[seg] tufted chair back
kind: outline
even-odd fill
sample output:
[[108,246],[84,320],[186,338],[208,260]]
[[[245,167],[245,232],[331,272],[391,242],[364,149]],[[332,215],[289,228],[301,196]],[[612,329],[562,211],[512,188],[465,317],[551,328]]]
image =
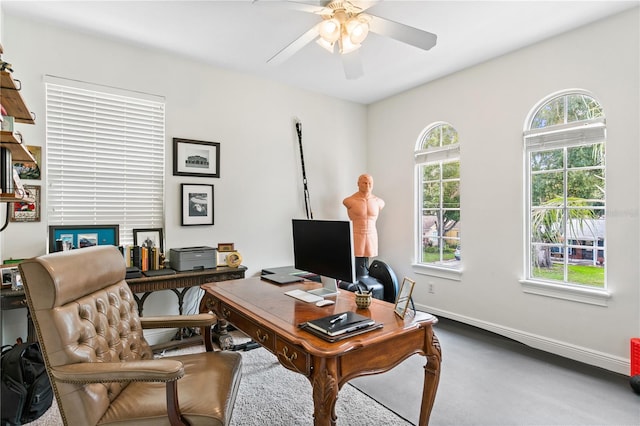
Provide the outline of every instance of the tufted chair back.
[[[135,300],[125,280],[125,261],[119,250],[112,246],[95,246],[72,251],[56,253],[28,260],[20,264],[29,306],[48,370],[52,367],[77,363],[126,362],[153,358],[153,353],[144,338]],[[58,381],[50,374],[50,379],[59,404],[59,409],[66,423],[82,425],[96,425],[113,400],[128,386],[128,382],[77,384]]]

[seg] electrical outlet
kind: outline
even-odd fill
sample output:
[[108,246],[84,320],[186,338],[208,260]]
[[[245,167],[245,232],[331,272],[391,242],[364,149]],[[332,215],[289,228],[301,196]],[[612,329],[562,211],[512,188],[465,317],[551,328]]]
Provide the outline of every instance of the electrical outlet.
[[428,292],[431,294],[435,294],[435,290],[434,285],[433,283],[429,283]]

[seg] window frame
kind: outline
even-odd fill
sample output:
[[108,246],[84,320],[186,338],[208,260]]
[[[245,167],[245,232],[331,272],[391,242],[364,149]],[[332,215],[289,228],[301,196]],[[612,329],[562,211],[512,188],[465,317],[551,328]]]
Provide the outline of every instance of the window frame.
[[[447,163],[458,162],[458,169],[460,165],[460,142],[439,146],[424,148],[425,141],[434,130],[446,126],[459,135],[454,126],[444,121],[439,121],[430,124],[421,132],[416,142],[414,154],[415,191],[414,226],[414,257],[413,268],[416,273],[459,281],[462,273],[462,262],[453,267],[442,264],[423,262],[423,230],[424,192],[423,167],[430,165],[439,164],[442,171],[442,165]],[[446,208],[442,205],[442,197],[436,210],[441,211]],[[439,180],[440,184],[451,179],[443,179],[442,173]],[[457,180],[460,188],[462,178],[458,175]],[[461,205],[456,208],[461,213]],[[436,236],[440,239],[446,238],[444,236]],[[455,237],[460,241],[460,236]]]
[[[570,148],[582,146],[592,146],[599,143],[606,145],[606,119],[604,113],[599,117],[575,121],[567,123],[566,115],[563,123],[532,129],[533,120],[541,109],[560,98],[566,98],[573,95],[585,95],[602,105],[592,93],[581,89],[567,89],[552,94],[539,101],[531,110],[525,121],[523,132],[524,183],[524,212],[525,216],[524,231],[524,276],[520,281],[524,292],[590,304],[605,306],[611,295],[607,287],[605,265],[603,288],[591,287],[583,284],[551,280],[533,276],[532,227],[532,178],[531,155],[537,152],[559,149],[563,149],[563,163],[562,167],[563,181],[563,201],[562,208],[564,212],[571,210],[567,203],[568,193],[566,177],[569,169],[566,163],[566,153]],[[601,167],[605,176],[603,207],[606,222],[606,153],[604,163]],[[563,265],[563,275],[567,277],[568,260],[565,258]],[[606,254],[606,227],[603,249]],[[572,244],[563,242],[562,246],[566,249]]]
[[[46,126],[47,219],[48,225],[93,225],[118,224],[120,245],[133,245],[133,228],[164,228],[165,215],[166,115],[165,97],[47,75],[44,79],[46,99]],[[64,194],[59,189],[62,184],[72,189]],[[103,161],[90,162],[92,157]]]

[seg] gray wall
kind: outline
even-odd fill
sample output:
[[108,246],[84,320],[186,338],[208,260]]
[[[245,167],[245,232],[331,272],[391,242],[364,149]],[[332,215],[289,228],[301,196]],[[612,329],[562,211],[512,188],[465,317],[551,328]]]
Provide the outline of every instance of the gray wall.
[[[375,178],[374,192],[387,202],[378,222],[381,259],[390,264],[400,279],[405,276],[416,279],[415,299],[418,305],[432,312],[490,329],[552,352],[627,374],[629,365],[629,337],[640,336],[639,248],[639,205],[639,59],[638,9],[633,10],[441,79],[367,107],[149,51],[5,15],[2,36],[5,59],[14,64],[15,74],[22,80],[27,104],[39,116],[36,126],[20,126],[28,144],[44,145],[44,74],[48,74],[162,95],[167,99],[166,247],[176,247],[235,242],[252,276],[264,267],[291,264],[290,217],[304,217],[299,156],[292,117],[299,117],[303,123],[305,160],[315,218],[347,218],[340,201],[355,190],[357,175],[369,171]],[[523,278],[523,171],[522,132],[526,115],[539,100],[554,92],[572,87],[590,90],[603,104],[607,118],[608,285],[612,296],[604,307],[524,293],[519,281]],[[432,122],[446,119],[459,131],[462,145],[463,273],[454,279],[430,275],[414,266],[414,176],[413,151],[420,132]],[[172,177],[171,141],[173,137],[218,141],[222,144],[220,180]],[[211,227],[180,227],[179,185],[184,181],[215,184],[215,225]],[[41,223],[12,225],[0,235],[0,258],[29,257],[46,251],[46,205]],[[24,311],[3,312],[3,343],[25,333]],[[158,292],[149,298],[145,314],[175,311],[174,297]]]

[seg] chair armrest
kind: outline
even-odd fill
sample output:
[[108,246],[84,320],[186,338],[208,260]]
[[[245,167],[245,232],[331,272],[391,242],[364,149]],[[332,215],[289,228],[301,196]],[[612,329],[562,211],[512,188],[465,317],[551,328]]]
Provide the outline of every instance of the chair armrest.
[[202,314],[186,315],[174,315],[158,316],[140,317],[141,325],[143,329],[164,328],[200,327],[210,327],[217,323],[217,318],[214,314],[206,313],[200,313]]
[[168,382],[177,380],[184,376],[184,367],[181,361],[166,359],[155,359],[153,360],[146,360],[126,362],[100,362],[71,364],[55,367],[51,370],[53,377],[57,380],[70,383],[97,383],[120,382],[137,381]]

